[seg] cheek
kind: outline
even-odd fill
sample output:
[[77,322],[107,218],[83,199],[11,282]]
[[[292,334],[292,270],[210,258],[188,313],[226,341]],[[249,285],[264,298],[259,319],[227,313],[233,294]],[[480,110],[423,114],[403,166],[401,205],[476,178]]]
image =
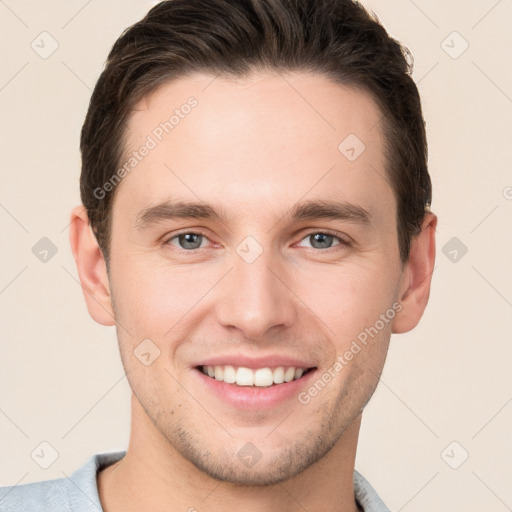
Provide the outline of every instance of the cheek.
[[[342,348],[366,328],[370,327],[391,306],[396,278],[390,270],[390,262],[376,258],[374,253],[358,259],[351,259],[339,264],[332,264],[308,262],[294,267],[284,278],[294,292],[286,297],[314,323],[324,324],[326,335]],[[216,285],[226,270],[222,265],[215,264],[187,265],[172,265],[160,259],[147,257],[142,254],[117,258],[113,263],[112,286],[116,299],[116,311],[120,320],[137,339],[146,337],[160,339],[177,325],[180,330],[188,323],[182,319],[208,314],[208,299],[202,300]]]
[[382,270],[386,267],[368,264],[363,265],[317,266],[313,272],[307,271],[301,272],[295,279],[297,294],[318,318],[326,324],[333,339],[346,340],[351,339],[364,329],[373,325],[391,306],[393,301],[394,285],[393,276]]
[[146,330],[148,336],[152,333],[157,336],[161,336],[165,333],[189,311],[204,293],[210,279],[202,273],[175,267],[168,265],[142,264],[142,257],[136,262],[126,261],[117,267],[117,274],[112,276],[112,288],[115,293],[117,310],[121,320],[128,323],[139,331]]

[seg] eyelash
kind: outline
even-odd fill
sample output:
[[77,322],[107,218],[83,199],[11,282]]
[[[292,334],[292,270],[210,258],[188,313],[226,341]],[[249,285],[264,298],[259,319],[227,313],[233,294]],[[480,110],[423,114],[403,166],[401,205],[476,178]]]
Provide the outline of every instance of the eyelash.
[[[347,236],[339,232],[330,230],[320,231],[316,230],[305,234],[299,241],[299,242],[315,234],[323,234],[332,236],[340,242],[339,246],[350,247],[351,243]],[[207,234],[199,230],[200,231],[185,231],[175,234],[170,237],[165,239],[162,244],[164,246],[169,246],[171,241],[182,235],[189,234],[200,235],[207,239],[209,239]],[[187,250],[178,247],[174,247],[179,251],[187,253],[194,253],[201,249],[205,249],[206,248],[191,249]],[[329,252],[335,249],[338,245],[324,249],[308,248],[314,251],[325,252]]]

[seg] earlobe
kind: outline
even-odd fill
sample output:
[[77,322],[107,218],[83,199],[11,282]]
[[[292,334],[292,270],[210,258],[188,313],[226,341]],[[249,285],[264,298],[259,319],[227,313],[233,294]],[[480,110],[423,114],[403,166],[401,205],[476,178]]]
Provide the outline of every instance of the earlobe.
[[112,306],[109,281],[104,258],[90,225],[85,207],[81,205],[74,208],[71,213],[69,239],[72,251],[77,267],[81,284],[89,313],[94,320],[102,325],[111,326],[116,324]]
[[437,224],[437,216],[429,211],[423,220],[421,232],[412,239],[409,259],[403,270],[402,284],[399,295],[399,300],[402,306],[401,311],[393,318],[392,333],[404,333],[413,329],[419,322],[423,314],[429,299],[432,275],[435,262],[435,232]]

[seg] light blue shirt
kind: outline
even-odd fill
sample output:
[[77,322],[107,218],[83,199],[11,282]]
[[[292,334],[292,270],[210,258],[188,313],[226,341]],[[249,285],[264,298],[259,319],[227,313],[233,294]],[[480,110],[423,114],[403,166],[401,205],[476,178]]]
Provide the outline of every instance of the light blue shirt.
[[[96,454],[90,457],[85,464],[72,473],[69,478],[62,478],[7,487],[0,487],[0,512],[103,512],[99,498],[96,477],[98,471],[122,458],[126,453],[125,451]],[[356,500],[363,508],[365,512],[390,512],[366,479],[358,472],[354,470],[354,489]]]

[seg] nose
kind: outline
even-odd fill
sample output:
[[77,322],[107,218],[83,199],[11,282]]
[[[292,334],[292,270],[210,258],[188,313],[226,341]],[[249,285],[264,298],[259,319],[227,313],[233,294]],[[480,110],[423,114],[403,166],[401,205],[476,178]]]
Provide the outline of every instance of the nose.
[[253,340],[262,339],[269,336],[271,330],[283,329],[292,325],[296,320],[296,303],[295,298],[288,284],[282,262],[277,261],[271,254],[271,250],[266,250],[254,261],[249,263],[235,253],[234,267],[225,280],[217,304],[217,318],[220,324],[226,328],[239,330],[243,337]]

